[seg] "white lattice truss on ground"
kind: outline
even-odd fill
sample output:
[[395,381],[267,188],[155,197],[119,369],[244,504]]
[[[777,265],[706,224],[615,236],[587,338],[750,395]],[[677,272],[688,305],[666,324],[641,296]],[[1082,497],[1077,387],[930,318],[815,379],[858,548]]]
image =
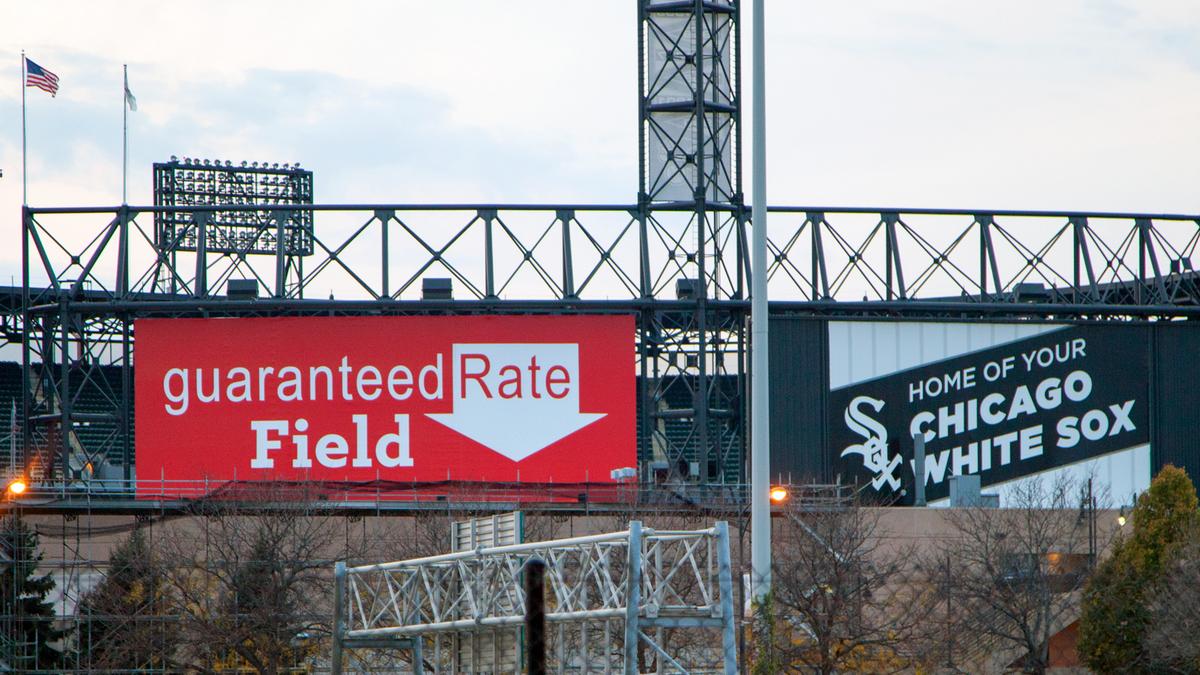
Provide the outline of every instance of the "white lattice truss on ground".
[[547,561],[545,598],[548,672],[717,672],[732,675],[736,672],[734,610],[728,529],[724,521],[699,531],[669,531],[644,528],[634,520],[627,531],[507,546],[357,567],[337,566],[333,652],[333,672],[370,670],[363,653],[398,653],[412,672],[520,672],[523,666],[520,647],[525,601],[520,570],[533,555]]

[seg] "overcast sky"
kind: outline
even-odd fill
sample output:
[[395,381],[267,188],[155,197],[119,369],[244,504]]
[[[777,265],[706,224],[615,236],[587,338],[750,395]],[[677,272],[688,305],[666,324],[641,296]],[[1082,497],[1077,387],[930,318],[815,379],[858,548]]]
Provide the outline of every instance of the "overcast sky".
[[[0,275],[20,273],[21,125],[20,50],[61,78],[59,96],[28,89],[29,196],[33,206],[119,204],[121,185],[121,63],[127,63],[139,110],[130,114],[130,204],[151,203],[151,163],[176,156],[298,163],[314,171],[317,202],[632,202],[637,189],[636,1],[632,0],[482,2],[158,2],[4,2],[0,13],[0,105]],[[1116,210],[1200,213],[1200,4],[1193,0],[971,3],[948,0],[843,3],[767,0],[769,202],[776,204]],[[749,2],[743,17],[748,69]]]

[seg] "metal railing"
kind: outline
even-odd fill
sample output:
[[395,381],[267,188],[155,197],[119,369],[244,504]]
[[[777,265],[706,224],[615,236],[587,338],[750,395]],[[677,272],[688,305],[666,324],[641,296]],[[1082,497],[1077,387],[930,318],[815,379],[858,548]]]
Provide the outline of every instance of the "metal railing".
[[[728,528],[724,521],[701,531],[650,530],[634,520],[627,531],[498,547],[358,567],[336,566],[333,669],[340,674],[351,649],[408,649],[414,672],[479,672],[485,665],[500,672],[496,651],[481,655],[478,636],[498,645],[497,633],[514,630],[523,623],[524,593],[519,573],[526,559],[535,555],[547,562],[546,616],[552,662],[586,671],[638,673],[639,645],[649,648],[661,668],[665,663],[684,673],[718,669],[728,675],[736,672],[735,618]],[[459,647],[464,641],[473,646],[466,651]]]
[[[746,484],[702,484],[687,482],[649,483],[490,483],[474,481],[444,481],[422,482],[384,481],[363,483],[320,481],[151,480],[98,479],[70,484],[50,479],[31,482],[23,495],[6,497],[9,503],[30,512],[78,511],[83,509],[157,512],[164,509],[186,512],[189,507],[212,503],[262,504],[267,509],[278,501],[319,499],[325,510],[354,512],[375,511],[493,512],[517,508],[535,511],[605,514],[653,512],[660,513],[723,513],[737,515],[748,509],[750,486]],[[856,486],[849,484],[816,484],[794,485],[782,483],[792,506],[814,511],[843,508],[854,499]]]

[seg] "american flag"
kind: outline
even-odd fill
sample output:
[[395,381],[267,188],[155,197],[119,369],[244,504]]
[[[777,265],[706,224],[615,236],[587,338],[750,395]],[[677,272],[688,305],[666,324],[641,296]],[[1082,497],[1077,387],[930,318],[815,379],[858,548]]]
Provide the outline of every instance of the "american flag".
[[51,72],[43,68],[31,60],[26,57],[26,87],[38,87],[54,96],[58,90],[58,76]]

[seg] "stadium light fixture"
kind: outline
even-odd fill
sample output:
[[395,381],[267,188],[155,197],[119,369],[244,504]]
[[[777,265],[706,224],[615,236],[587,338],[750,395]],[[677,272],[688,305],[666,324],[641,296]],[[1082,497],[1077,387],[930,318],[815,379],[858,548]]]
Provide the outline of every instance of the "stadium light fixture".
[[19,496],[26,492],[28,485],[24,478],[18,477],[9,482],[7,488],[7,492],[9,495],[14,497]]
[[[258,205],[263,204],[312,205],[313,173],[306,170],[254,161],[248,169],[244,160],[239,168],[229,159],[202,159],[185,157],[182,165],[174,161],[154,164],[154,204],[165,207]],[[275,237],[260,237],[261,223],[275,224],[274,216],[266,209],[252,211],[219,209],[208,212],[205,251],[211,254],[252,254],[275,255],[281,243],[287,256],[310,256],[314,251],[312,210],[300,210],[287,214],[284,235],[277,244]],[[154,212],[157,243],[173,251],[197,251],[199,232],[191,213],[185,210],[165,210]]]
[[1119,526],[1123,528],[1127,521],[1125,513],[1125,509],[1122,505],[1117,520]]
[[770,489],[769,496],[772,503],[777,504],[781,504],[787,501],[789,494],[788,490],[781,486],[775,486]]

